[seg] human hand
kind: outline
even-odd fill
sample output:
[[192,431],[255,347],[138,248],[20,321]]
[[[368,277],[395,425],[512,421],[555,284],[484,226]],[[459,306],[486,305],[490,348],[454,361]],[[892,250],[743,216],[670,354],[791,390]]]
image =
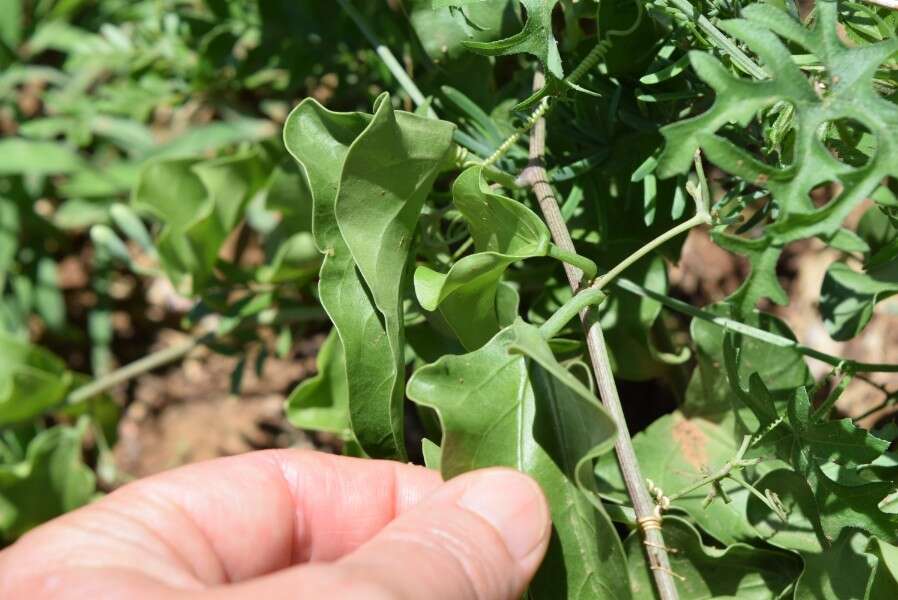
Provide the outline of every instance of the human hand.
[[303,451],[266,451],[191,465],[127,485],[99,501],[35,529],[0,554],[0,598],[139,600],[201,599],[406,600],[425,598],[432,600],[512,600],[520,597],[545,554],[551,529],[547,503],[535,482],[511,470],[493,469],[466,474],[443,484],[437,472],[399,463],[353,459]]

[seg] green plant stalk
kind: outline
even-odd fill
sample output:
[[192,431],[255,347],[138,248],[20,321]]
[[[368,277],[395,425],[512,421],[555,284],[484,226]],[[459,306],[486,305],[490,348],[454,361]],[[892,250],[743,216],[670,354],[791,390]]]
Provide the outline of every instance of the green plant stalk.
[[536,109],[531,113],[526,122],[508,137],[497,149],[491,156],[484,160],[483,165],[488,167],[494,164],[511,149],[524,134],[531,130],[534,125],[539,119],[543,118],[550,108],[549,98],[544,98]]
[[588,258],[573,252],[566,251],[555,244],[550,244],[548,250],[548,256],[556,259],[560,261],[574,266],[581,270],[586,280],[591,280],[595,278],[598,272],[598,268],[595,262]]
[[718,316],[671,297],[655,292],[626,279],[620,278],[615,283],[616,287],[632,294],[654,300],[676,311],[714,324],[726,330],[736,332],[779,347],[793,349],[804,355],[835,367],[841,365],[844,371],[853,373],[866,372],[898,372],[898,364],[870,363],[860,362],[849,359],[828,354],[806,346],[799,343],[794,340],[777,335],[725,317]]
[[[822,421],[829,418],[829,415],[836,402],[848,385],[854,378],[851,374],[846,374],[841,379],[833,388],[826,398],[813,412],[812,419],[816,421]],[[836,371],[839,370],[837,366]]]
[[[616,455],[637,521],[644,536],[643,546],[661,600],[675,600],[679,598],[662,532],[637,459],[612,372],[602,329],[595,317],[595,312],[588,307],[579,314],[584,329],[591,363],[600,397],[618,429],[614,445]],[[575,249],[567,225],[562,215],[543,164],[546,141],[546,119],[538,119],[530,136],[530,162],[519,178],[531,186],[554,242],[563,249],[572,253]],[[582,271],[564,262],[565,271],[574,295],[581,289]],[[544,75],[538,70],[534,76],[534,89],[540,89],[544,84]]]
[[[180,344],[160,350],[122,367],[73,390],[67,397],[67,402],[71,404],[80,403],[141,375],[177,361],[181,359],[199,346],[210,343],[223,336],[218,331],[194,336]],[[298,307],[279,310],[270,308],[225,333],[230,333],[239,328],[250,324],[267,326],[282,323],[300,322],[326,318],[326,314],[321,308]]]
[[544,339],[548,340],[558,335],[563,329],[572,319],[589,306],[598,305],[602,303],[606,297],[604,293],[599,290],[589,288],[575,295],[567,302],[553,313],[551,317],[541,325],[539,329]]
[[[387,46],[382,44],[365,18],[354,6],[350,0],[337,0],[341,6],[373,47],[375,51],[384,64],[416,105],[420,107],[426,104],[426,98]],[[433,109],[428,107],[428,116],[436,119],[436,114]]]
[[731,56],[734,62],[740,66],[747,73],[758,79],[767,79],[768,75],[759,65],[746,54],[710,21],[707,17],[700,13],[696,13],[695,7],[687,0],[667,0],[691,20],[696,21],[698,25],[719,48]]
[[714,482],[726,478],[735,470],[756,464],[758,460],[744,461],[743,457],[750,447],[752,436],[745,436],[739,449],[735,457],[726,463],[717,471],[701,479],[695,483],[674,494],[665,497],[667,501],[672,502]]
[[[539,106],[531,113],[526,122],[508,137],[491,156],[484,161],[484,166],[492,165],[508,152],[521,137],[532,129],[536,122],[547,114],[551,107],[548,96],[541,101]],[[574,87],[579,80],[591,69],[595,67],[610,47],[610,42],[606,39],[597,44],[581,61],[563,82],[567,87]],[[625,33],[623,32],[609,32],[609,34],[616,33]],[[641,14],[636,26],[641,19]]]
[[592,287],[601,290],[611,282],[624,271],[645,256],[668,241],[697,226],[710,223],[710,218],[704,214],[697,214],[690,219],[674,227],[651,241],[629,256],[597,280]]
[[128,381],[138,376],[174,362],[182,358],[198,346],[212,341],[216,338],[215,334],[206,334],[201,336],[192,337],[186,342],[155,352],[76,389],[71,392],[67,399],[67,403],[80,403],[107,391],[120,384]]
[[[372,46],[379,57],[403,89],[409,96],[417,107],[427,106],[427,117],[435,119],[439,118],[434,109],[427,103],[427,99],[402,66],[390,49],[381,42],[374,32],[364,15],[354,7],[351,0],[337,0],[343,9]],[[485,173],[504,186],[513,189],[520,187],[512,176],[493,165],[488,158],[488,162],[470,161],[474,164],[482,164],[485,169]],[[460,131],[456,131],[453,138],[463,149],[469,141]],[[510,149],[516,138],[508,144]]]
[[788,521],[787,515],[783,514],[782,510],[772,503],[768,497],[758,491],[754,486],[743,480],[731,472],[726,478],[732,481],[746,490],[757,498],[785,523]]

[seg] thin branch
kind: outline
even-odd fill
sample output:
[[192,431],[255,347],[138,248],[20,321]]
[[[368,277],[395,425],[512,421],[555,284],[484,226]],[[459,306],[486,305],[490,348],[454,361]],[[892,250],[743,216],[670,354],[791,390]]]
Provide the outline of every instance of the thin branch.
[[286,309],[269,309],[245,320],[233,327],[203,334],[194,335],[188,340],[180,344],[160,350],[135,361],[73,390],[67,397],[67,403],[77,403],[85,401],[139,376],[180,360],[197,347],[210,343],[240,328],[323,320],[327,318],[325,312],[317,307],[300,306]]
[[[410,97],[417,107],[426,105],[426,98],[387,46],[382,44],[367,21],[364,15],[357,10],[350,0],[338,0],[341,6],[354,22],[358,28],[367,39],[387,68]],[[428,108],[430,117],[436,116],[432,108]]]
[[68,395],[67,402],[72,403],[82,402],[107,391],[138,376],[177,361],[202,344],[212,341],[216,337],[213,333],[206,335],[191,337],[188,341],[153,353],[74,390]]
[[898,10],[898,0],[863,0],[869,3],[894,10]]
[[[586,334],[587,344],[597,385],[602,402],[617,425],[618,433],[615,443],[616,454],[637,519],[645,536],[645,549],[661,600],[676,600],[678,595],[661,529],[654,511],[654,504],[649,494],[637,460],[612,373],[602,330],[595,318],[595,311],[588,307],[579,314]],[[548,176],[543,164],[546,139],[545,119],[539,119],[532,130],[530,138],[530,162],[520,178],[530,184],[555,243],[561,248],[569,252],[576,252],[570,234],[548,181]],[[565,262],[564,266],[571,288],[575,294],[580,290],[583,274],[581,270]],[[544,75],[538,71],[534,77],[534,89],[540,89],[544,83]]]
[[691,229],[700,225],[709,223],[709,217],[706,215],[698,214],[690,219],[674,227],[668,231],[654,239],[639,249],[598,279],[592,287],[601,290],[611,282],[624,271],[647,254],[670,240]]
[[696,22],[699,27],[705,32],[718,48],[730,55],[734,63],[738,65],[747,73],[760,80],[770,78],[765,70],[744,52],[706,17],[697,10],[689,0],[668,0],[674,6],[688,18]]
[[843,371],[852,373],[871,372],[898,372],[898,364],[878,363],[867,363],[828,354],[801,344],[792,339],[759,329],[729,318],[713,314],[684,302],[646,288],[626,279],[618,279],[615,283],[616,287],[629,293],[654,300],[676,311],[714,324],[726,330],[742,334],[778,347],[792,349],[806,356],[836,367],[841,367]]
[[[548,256],[572,265],[583,271],[586,280],[590,281],[594,279],[598,272],[598,267],[594,261],[584,256],[571,252],[565,250],[554,244],[549,244]],[[596,286],[596,289],[601,289],[601,286]]]
[[730,476],[734,471],[759,464],[760,459],[753,459],[745,460],[744,457],[750,446],[752,440],[752,436],[745,436],[741,445],[735,457],[726,463],[717,471],[704,477],[698,481],[671,495],[664,497],[668,504],[680,498],[684,497],[701,488],[713,483],[718,482]]

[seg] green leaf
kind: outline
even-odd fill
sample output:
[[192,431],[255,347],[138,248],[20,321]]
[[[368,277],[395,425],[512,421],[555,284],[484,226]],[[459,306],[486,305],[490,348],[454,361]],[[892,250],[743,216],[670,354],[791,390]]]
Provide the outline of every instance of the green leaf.
[[578,472],[584,457],[594,457],[611,448],[615,429],[612,421],[581,382],[557,363],[537,328],[518,320],[478,350],[461,356],[447,356],[416,371],[409,383],[409,398],[438,412],[444,433],[442,444],[442,472],[446,478],[488,466],[508,466],[528,473],[540,483],[549,500],[556,533],[545,562],[530,591],[533,598],[630,598],[629,587],[620,542],[605,512],[593,507],[587,495],[577,486]]
[[19,210],[14,201],[0,196],[0,222],[2,226],[0,230],[0,291],[5,288],[8,275],[13,266],[19,246],[19,236],[21,229]]
[[[755,442],[762,451],[771,452],[779,459],[791,465],[803,487],[810,486],[814,508],[803,511],[807,518],[819,519],[828,538],[835,538],[845,527],[856,527],[887,540],[895,539],[898,516],[885,514],[877,504],[894,489],[893,484],[871,478],[864,470],[888,449],[889,443],[856,426],[850,419],[830,421],[814,412],[805,387],[798,387],[782,401],[775,398],[757,373],[750,374],[748,389],[743,386],[740,371],[740,353],[731,334],[724,342],[725,365],[728,378],[736,398],[753,412],[758,421]],[[790,484],[790,490],[794,490],[795,484]]]
[[805,566],[802,574],[796,583],[795,598],[821,599],[866,598],[865,593],[875,559],[865,551],[868,537],[855,528],[856,523],[846,520],[837,524],[829,523],[830,517],[824,515],[822,521],[814,494],[803,477],[787,470],[779,470],[769,473],[756,484],[760,491],[775,499],[787,517],[786,523],[755,497],[750,498],[747,513],[748,519],[764,536],[769,543],[775,546],[796,551],[801,555]]
[[22,40],[22,36],[24,23],[23,14],[23,5],[21,0],[0,0],[0,42],[10,49],[16,49]]
[[351,437],[351,429],[349,417],[349,395],[346,374],[346,361],[341,342],[336,330],[332,330],[321,347],[317,356],[318,374],[304,381],[290,394],[285,404],[285,409],[288,419],[293,426],[303,429],[333,433],[347,439]]
[[285,122],[284,139],[288,150],[299,163],[313,201],[313,232],[318,249],[326,255],[319,276],[319,295],[340,336],[346,357],[350,415],[354,434],[365,451],[373,457],[404,457],[403,424],[404,378],[404,333],[402,303],[411,246],[422,204],[450,148],[452,127],[448,124],[393,110],[388,95],[382,95],[375,104],[375,115],[330,112],[309,99],[300,104]]
[[874,570],[874,574],[871,579],[868,593],[870,600],[887,600],[895,597],[898,592],[898,547],[884,542],[878,539],[872,539],[867,550],[879,560]]
[[462,0],[435,2],[428,0],[412,0],[409,14],[409,19],[422,45],[430,58],[439,64],[459,57],[464,54],[466,41],[488,43],[504,36],[509,26],[519,22],[513,0],[477,0],[473,3]]
[[[691,335],[696,347],[697,366],[687,389],[687,397],[683,409],[688,416],[699,415],[719,422],[729,419],[740,404],[734,405],[730,383],[724,368],[726,329],[701,319],[694,319],[691,324]],[[739,354],[738,367],[739,379],[744,380],[756,373],[766,382],[768,391],[777,399],[785,399],[799,386],[811,385],[813,381],[803,355],[794,348],[785,348],[746,336],[733,339],[738,345]],[[784,321],[772,315],[757,311],[753,311],[740,319],[742,323],[786,339],[795,340],[795,335]],[[717,315],[730,317],[730,307],[726,302],[705,307],[707,311]],[[758,423],[752,418],[747,425],[747,431],[733,432],[737,437],[753,429]],[[747,415],[742,411],[738,416],[745,423]]]
[[[733,433],[732,423],[721,424],[699,417],[686,417],[678,411],[658,419],[645,430],[634,436],[633,443],[643,475],[667,495],[674,494],[694,484],[710,473],[719,469],[736,455],[738,444]],[[734,482],[725,480],[721,484],[731,502],[725,502],[719,497],[705,507],[705,499],[711,488],[701,488],[674,501],[672,506],[685,511],[699,526],[724,544],[758,539],[759,535],[750,524],[745,521],[744,513],[749,493]],[[612,456],[604,456],[597,466],[600,493],[617,501],[628,502],[628,497],[619,467]]]
[[163,266],[170,277],[186,293],[203,293],[212,282],[216,262],[222,245],[243,217],[245,207],[265,183],[266,171],[264,162],[259,154],[251,151],[228,157],[204,161],[192,158],[153,162],[142,171],[132,196],[132,204],[136,210],[149,212],[162,220],[165,226],[156,243]]
[[[774,273],[776,251],[790,241],[816,236],[828,239],[836,234],[851,211],[879,187],[884,178],[898,174],[898,147],[892,143],[898,123],[898,107],[881,96],[873,83],[878,67],[898,49],[898,39],[847,48],[837,34],[838,4],[834,1],[819,4],[815,25],[809,30],[787,13],[766,3],[751,4],[742,11],[743,19],[724,21],[722,29],[746,43],[760,58],[771,78],[753,82],[733,75],[709,54],[694,52],[689,55],[695,72],[717,92],[714,105],[705,113],[661,129],[668,144],[659,160],[658,174],[664,178],[687,170],[695,152],[700,146],[712,162],[744,180],[771,192],[777,210],[775,220],[764,228],[763,239],[751,243],[768,248],[753,266],[752,280],[742,289],[739,300],[744,307],[769,293],[776,303],[785,300]],[[745,127],[759,112],[782,101],[794,107],[794,149],[788,166],[776,167],[761,162],[749,152],[720,135],[719,130],[729,123]],[[866,164],[850,164],[832,156],[819,137],[832,123],[849,118],[864,126],[879,143]],[[810,80],[801,71],[781,37],[811,53],[823,64],[825,89],[819,94]],[[818,209],[809,195],[817,186],[835,181],[843,190],[824,206]]]
[[519,0],[527,12],[527,20],[522,30],[514,35],[503,39],[491,42],[465,41],[463,45],[476,52],[490,56],[526,53],[536,56],[542,63],[551,75],[559,79],[565,77],[558,48],[558,43],[554,36],[552,28],[552,12],[559,0]]
[[866,553],[869,538],[857,530],[845,529],[840,534],[825,551],[818,553],[803,553],[805,568],[795,587],[795,596],[797,600],[812,599],[841,600],[866,599],[868,584],[877,559]]
[[72,376],[61,359],[44,349],[0,332],[0,426],[29,420],[60,404],[63,400],[72,380]]
[[773,498],[787,517],[785,522],[765,503],[754,497],[749,499],[746,511],[746,517],[749,523],[758,530],[767,542],[778,547],[806,553],[821,552],[827,543],[813,494],[807,482],[800,474],[784,469],[779,469],[769,473],[756,482],[755,486],[761,493]]
[[467,222],[477,253],[463,258],[451,267],[447,274],[441,274],[425,266],[418,267],[414,277],[415,291],[421,306],[428,311],[439,310],[466,349],[473,350],[482,346],[498,332],[502,325],[499,313],[498,298],[502,277],[506,269],[516,261],[547,255],[550,235],[547,227],[536,215],[521,203],[491,192],[482,175],[482,168],[474,166],[459,176],[453,186],[454,203]]
[[[897,174],[898,148],[890,143],[898,123],[898,107],[881,97],[874,87],[873,78],[879,66],[898,49],[898,39],[854,47],[846,47],[837,34],[838,6],[834,1],[818,5],[816,22],[811,30],[807,30],[789,14],[768,4],[758,3],[747,7],[741,13],[746,19],[727,20],[721,25],[725,31],[742,40],[759,56],[771,78],[759,81],[750,81],[733,76],[717,61],[706,54],[693,53],[689,56],[698,75],[716,90],[716,100],[711,109],[699,116],[665,127],[662,131],[668,143],[660,159],[659,174],[664,177],[687,170],[696,148],[702,147],[710,159],[726,170],[771,192],[780,210],[780,217],[766,229],[780,244],[820,234],[827,236],[835,233],[852,209],[871,194],[885,177]],[[795,149],[790,166],[779,169],[763,164],[746,151],[716,134],[727,122],[745,126],[759,111],[778,102],[788,102],[795,107]],[[842,162],[831,155],[819,140],[819,131],[830,122],[850,118],[864,125],[880,141],[877,151],[867,165],[856,167]],[[819,95],[794,61],[789,50],[777,35],[813,53],[823,65],[827,76],[827,91]],[[809,195],[816,186],[836,179],[845,189],[822,209],[814,205]]]
[[[782,552],[757,548],[744,544],[733,544],[721,549],[704,545],[698,531],[683,519],[673,516],[666,516],[663,523],[663,534],[666,547],[671,550],[669,554],[672,572],[676,574],[675,581],[681,598],[692,600],[728,597],[743,599],[779,599],[801,571],[800,562],[792,555]],[[632,533],[625,542],[633,594],[635,598],[654,597],[653,575],[645,558],[642,536],[638,533]]]
[[228,121],[218,121],[193,128],[169,142],[151,150],[145,158],[151,158],[157,160],[178,158],[193,157],[239,143],[264,140],[275,137],[278,132],[276,125],[270,121],[261,119],[243,118],[239,118]]
[[835,262],[828,269],[822,285],[820,297],[820,308],[827,331],[834,340],[848,340],[858,335],[866,326],[872,317],[875,304],[898,292],[898,262],[891,262],[864,273],[856,271],[844,263]]
[[[869,246],[867,262],[865,266],[868,269],[875,269],[898,259],[898,222],[889,216],[889,209],[885,206],[874,206],[866,211],[858,224],[857,233]],[[888,189],[883,187],[880,191]]]
[[856,467],[870,463],[888,449],[889,443],[854,425],[853,421],[848,418],[836,421],[821,420],[814,412],[806,388],[802,386],[795,388],[784,403],[777,402],[757,372],[750,374],[748,389],[743,387],[740,366],[741,353],[736,349],[732,335],[725,340],[725,365],[728,378],[736,397],[754,412],[762,427],[776,427],[780,434],[774,440],[780,458],[792,463],[796,470],[806,474],[823,463],[832,462],[840,465]]
[[19,175],[42,176],[73,173],[85,167],[85,163],[76,152],[56,142],[35,141],[18,138],[9,138],[0,141],[0,175]]
[[43,522],[86,504],[95,492],[95,474],[82,462],[81,449],[84,431],[79,428],[58,426],[40,433],[28,444],[26,457],[21,462],[0,465],[0,534],[5,541],[11,541]]
[[437,471],[441,470],[441,447],[428,438],[424,438],[422,441],[422,452],[425,464],[429,469],[433,469]]
[[786,305],[789,301],[788,295],[779,282],[776,271],[776,266],[783,249],[782,245],[776,244],[772,238],[766,237],[755,239],[748,239],[715,232],[713,238],[718,245],[732,252],[745,256],[751,264],[751,272],[742,285],[726,300],[735,306],[738,316],[750,315],[760,299],[767,298],[780,305]]

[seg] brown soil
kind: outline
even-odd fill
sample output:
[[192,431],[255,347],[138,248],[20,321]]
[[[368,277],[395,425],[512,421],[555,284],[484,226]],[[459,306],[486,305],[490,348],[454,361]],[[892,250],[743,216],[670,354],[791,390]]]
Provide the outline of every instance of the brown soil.
[[[283,401],[297,383],[315,372],[315,354],[323,339],[319,334],[297,344],[294,356],[286,360],[268,357],[257,374],[255,365],[257,354],[247,358],[239,396],[231,391],[232,374],[240,359],[219,354],[204,348],[198,349],[179,365],[162,374],[142,376],[138,381],[133,402],[128,406],[119,428],[119,439],[114,451],[118,468],[126,475],[123,479],[141,477],[191,462],[266,448],[298,446],[321,446],[320,442],[291,427],[284,418]],[[181,334],[168,331],[162,337],[161,347],[174,345],[183,339]]]

